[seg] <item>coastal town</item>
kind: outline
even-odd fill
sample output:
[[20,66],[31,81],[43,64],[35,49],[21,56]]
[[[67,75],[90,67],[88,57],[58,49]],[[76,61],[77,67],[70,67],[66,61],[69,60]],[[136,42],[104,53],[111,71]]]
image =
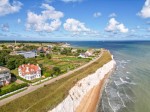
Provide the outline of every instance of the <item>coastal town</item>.
[[9,43],[0,43],[0,84],[1,88],[0,89],[0,99],[11,96],[11,92],[13,94],[12,95],[19,92],[18,90],[22,91],[22,87],[27,89],[30,85],[31,86],[37,85],[63,74],[64,74],[89,62],[98,56],[100,52],[100,49],[91,49],[75,48],[66,43],[24,43],[18,42],[18,44],[15,40],[15,42]]

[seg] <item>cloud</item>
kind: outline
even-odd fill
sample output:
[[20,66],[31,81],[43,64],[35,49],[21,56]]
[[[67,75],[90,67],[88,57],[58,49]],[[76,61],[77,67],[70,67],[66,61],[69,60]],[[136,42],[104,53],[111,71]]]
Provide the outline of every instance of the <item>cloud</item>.
[[122,33],[127,33],[128,32],[128,28],[125,27],[123,23],[119,23],[119,22],[114,19],[116,18],[111,18],[109,21],[109,23],[107,27],[106,26],[105,31],[109,32],[113,32],[118,31]]
[[102,14],[100,12],[96,12],[93,14],[94,15],[92,16],[96,18],[101,16]]
[[114,13],[112,13],[108,16],[111,17],[116,17],[118,16]]
[[150,0],[146,0],[146,1],[142,9],[137,15],[142,17],[145,18],[150,18]]
[[70,2],[82,2],[84,0],[60,0],[67,3]]
[[22,23],[21,22],[21,19],[19,17],[17,20],[18,24]]
[[67,19],[65,23],[63,25],[65,30],[72,32],[89,32],[90,30],[90,29],[85,27],[85,24],[75,19],[71,18],[70,18],[68,19]]
[[101,34],[99,32],[86,27],[84,23],[83,23],[78,20],[72,18],[68,18],[70,19],[67,19],[65,23],[63,25],[64,29],[67,31],[71,32],[73,35],[73,36],[77,35],[84,36],[88,35],[89,36],[98,36]]
[[21,10],[22,3],[18,1],[16,1],[16,0],[11,3],[13,4],[10,4],[9,0],[0,0],[0,16],[4,16],[5,15],[14,13],[19,12],[20,8]]
[[56,11],[54,7],[50,6],[47,4],[42,4],[41,8],[42,8],[45,10],[40,13],[42,14],[38,14],[40,15],[34,13],[34,12],[29,11],[27,15],[27,21],[26,26],[27,30],[28,30],[32,29],[39,32],[44,31],[48,32],[52,32],[56,30],[61,26],[61,23],[60,19],[65,15],[62,12],[58,11]]
[[9,24],[7,23],[1,25],[1,30],[5,32],[9,31]]
[[150,32],[150,28],[148,28],[149,33]]

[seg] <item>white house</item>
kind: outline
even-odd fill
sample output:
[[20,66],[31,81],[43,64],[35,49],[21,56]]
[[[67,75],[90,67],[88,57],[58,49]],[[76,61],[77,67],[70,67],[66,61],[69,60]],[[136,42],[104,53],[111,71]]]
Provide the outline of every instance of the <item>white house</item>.
[[0,86],[6,85],[10,83],[11,81],[11,77],[10,70],[4,67],[1,67],[0,65]]
[[41,67],[40,69],[39,65],[29,64],[24,64],[20,66],[19,66],[18,70],[19,76],[27,80],[32,80],[36,78],[40,78],[41,76]]

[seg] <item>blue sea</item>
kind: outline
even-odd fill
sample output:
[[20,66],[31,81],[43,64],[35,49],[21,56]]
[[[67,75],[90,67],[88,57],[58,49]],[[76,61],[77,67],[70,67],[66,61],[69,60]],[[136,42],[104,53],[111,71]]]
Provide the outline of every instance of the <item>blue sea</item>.
[[98,105],[98,107],[97,112],[150,112],[150,41],[121,41],[113,42],[115,41],[109,42],[95,41],[89,42],[87,41],[77,42],[73,41],[75,42],[66,42],[76,47],[97,48],[104,48],[109,49],[114,56],[114,58],[117,63],[116,69],[114,72],[107,81],[107,83],[103,91],[102,96]]

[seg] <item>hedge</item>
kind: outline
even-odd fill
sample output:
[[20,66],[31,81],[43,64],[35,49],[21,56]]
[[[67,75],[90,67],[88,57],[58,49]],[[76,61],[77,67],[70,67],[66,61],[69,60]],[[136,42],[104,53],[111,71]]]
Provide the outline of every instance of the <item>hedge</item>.
[[5,94],[9,93],[22,88],[28,86],[28,84],[27,83],[23,83],[18,85],[14,84],[11,86],[11,87],[4,90],[1,90],[0,88],[0,96],[1,96]]

